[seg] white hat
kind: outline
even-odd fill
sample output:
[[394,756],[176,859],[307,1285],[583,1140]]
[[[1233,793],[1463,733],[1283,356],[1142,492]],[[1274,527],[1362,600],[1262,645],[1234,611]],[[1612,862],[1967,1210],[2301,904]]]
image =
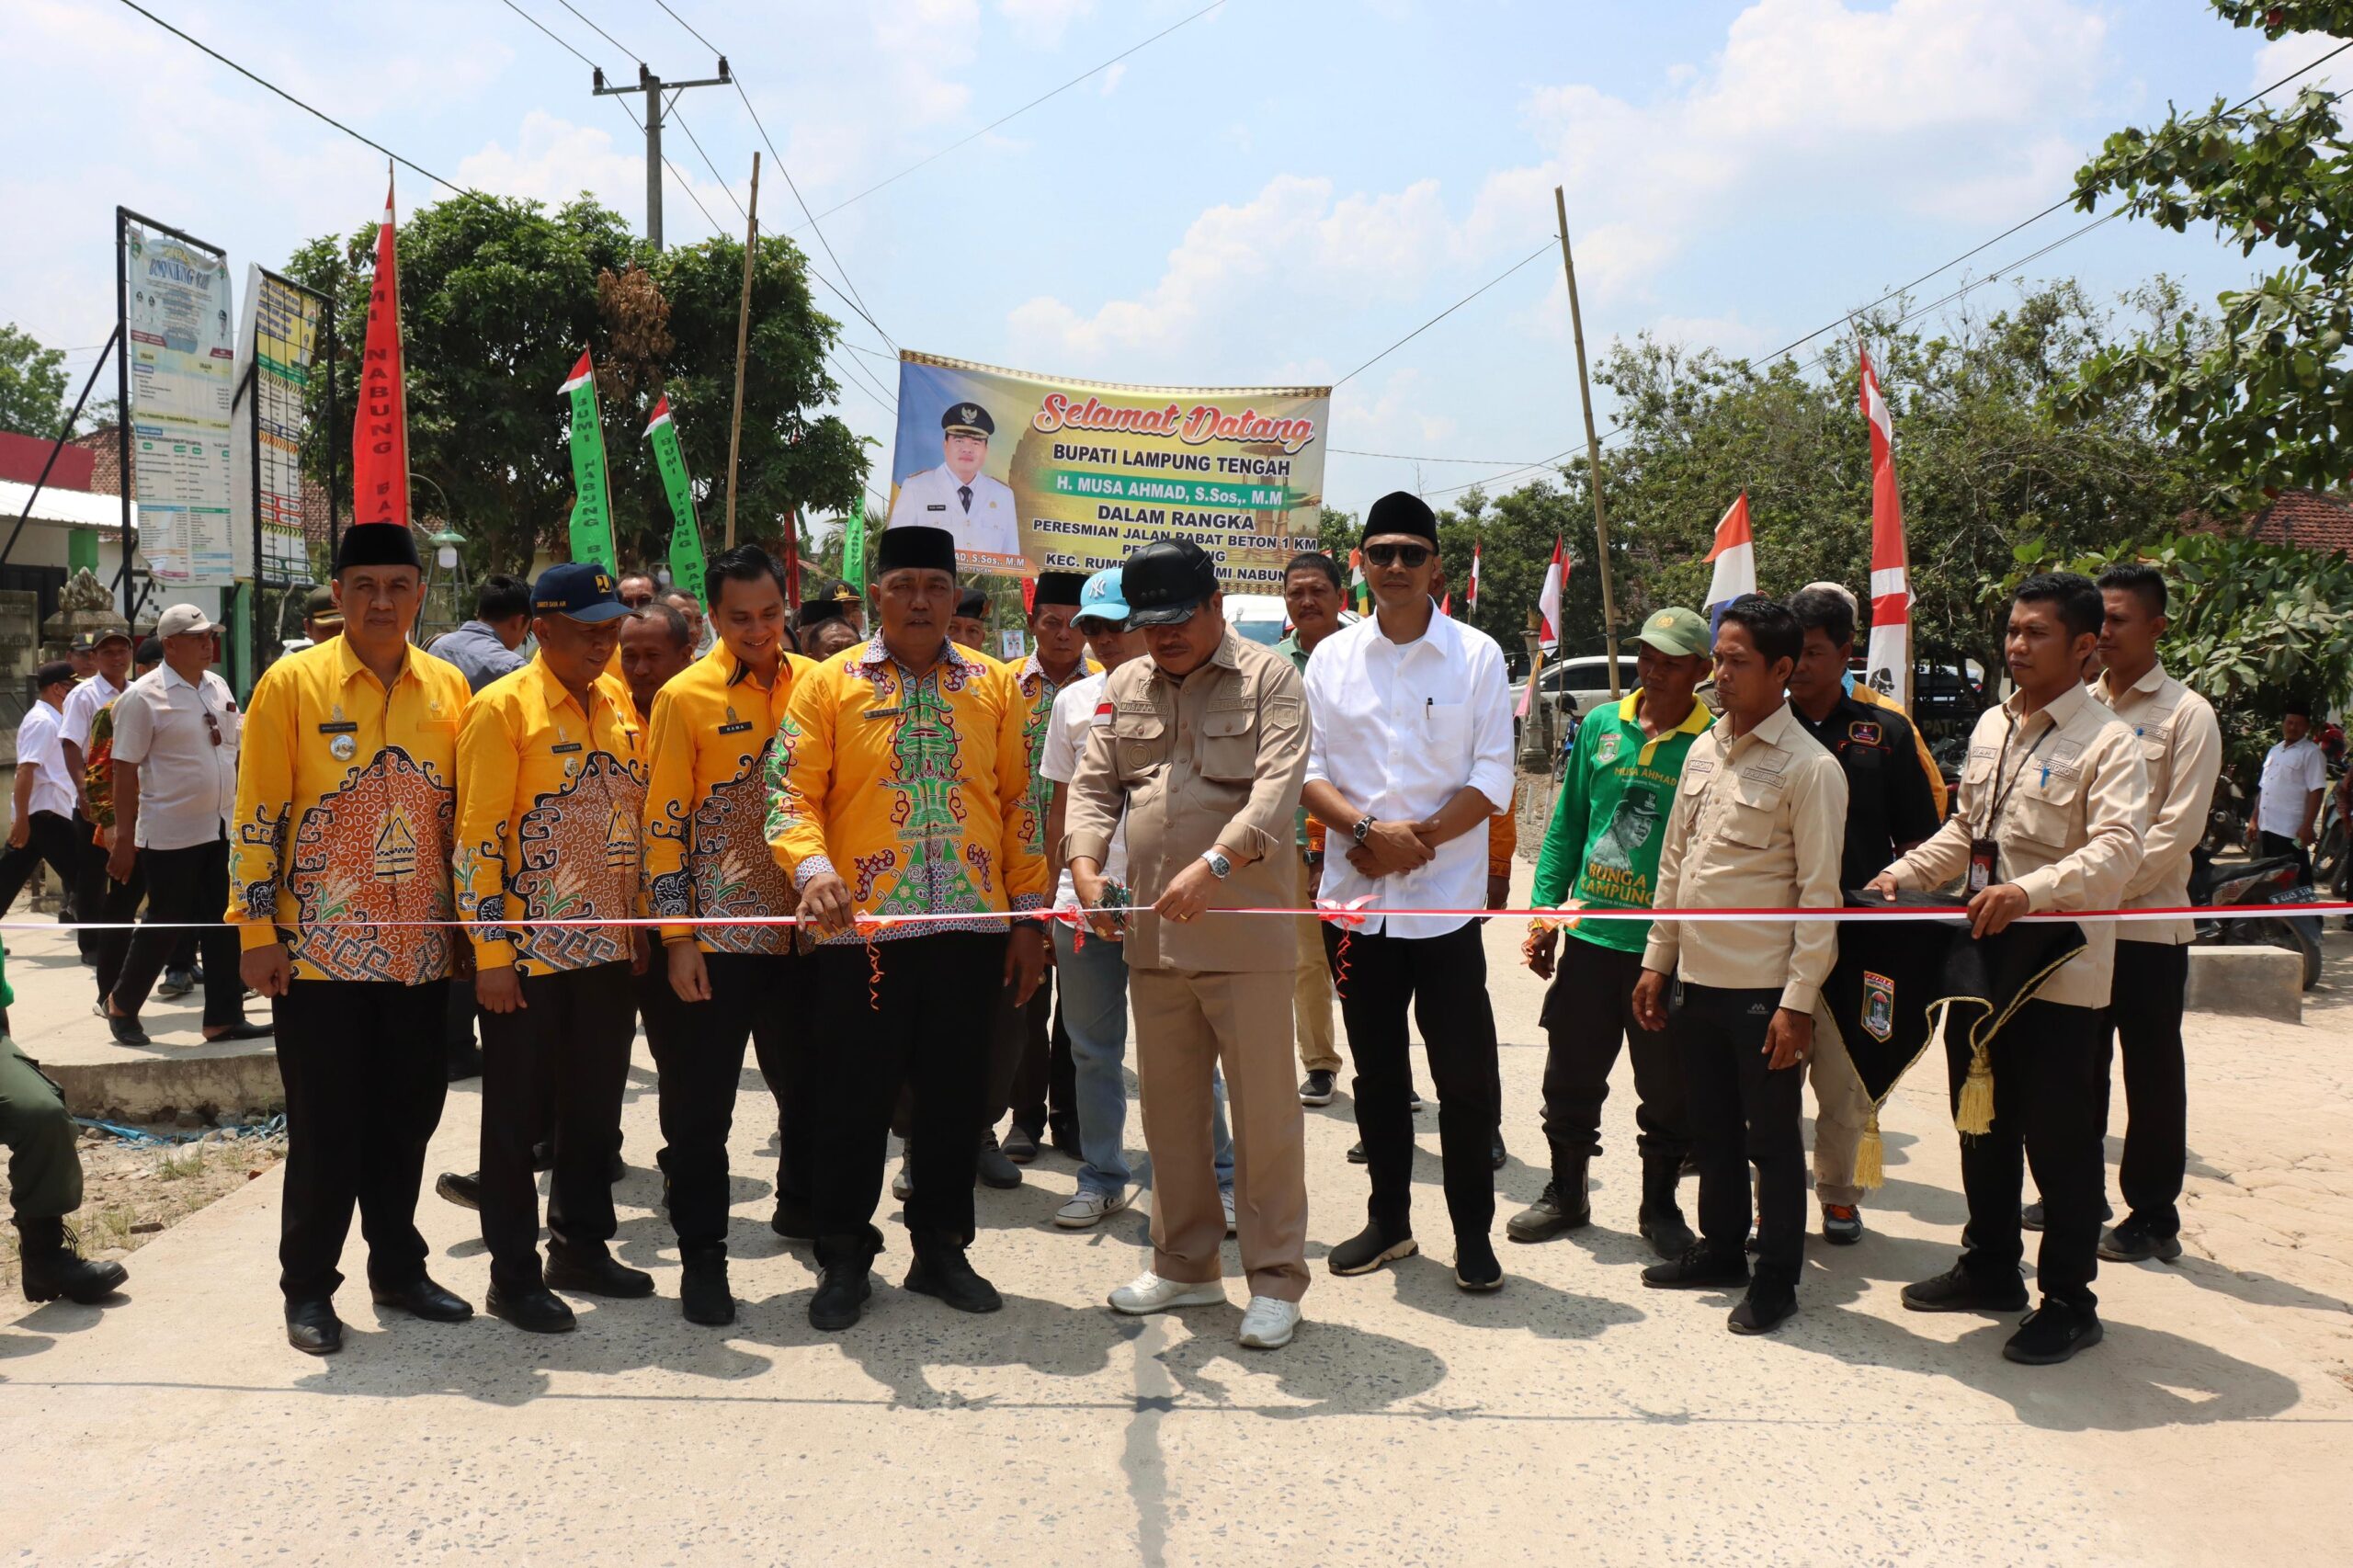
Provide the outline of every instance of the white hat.
[[155,635],[160,639],[167,639],[178,635],[217,630],[214,624],[208,620],[203,611],[192,605],[182,604],[170,607],[164,610],[157,623]]
[[1845,601],[1851,612],[1859,609],[1856,595],[1842,584],[1827,581],[1818,581],[1806,585],[1802,592],[1822,591],[1835,595]]

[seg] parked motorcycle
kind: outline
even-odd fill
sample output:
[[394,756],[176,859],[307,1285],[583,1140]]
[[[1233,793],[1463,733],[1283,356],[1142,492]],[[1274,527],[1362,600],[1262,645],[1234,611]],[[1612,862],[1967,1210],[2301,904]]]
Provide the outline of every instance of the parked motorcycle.
[[[2293,857],[2262,857],[2217,871],[2208,852],[2202,846],[2192,853],[2190,903],[2199,907],[2231,908],[2311,903],[2316,897],[2302,864]],[[2309,990],[2317,983],[2322,970],[2321,917],[2310,915],[2196,920],[2196,942],[2207,945],[2267,945],[2297,952],[2302,964],[2302,989]]]

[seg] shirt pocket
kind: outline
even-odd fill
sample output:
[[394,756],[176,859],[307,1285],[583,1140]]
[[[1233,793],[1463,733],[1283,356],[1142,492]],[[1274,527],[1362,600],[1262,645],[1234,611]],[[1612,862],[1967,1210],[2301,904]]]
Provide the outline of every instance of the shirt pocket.
[[1718,786],[1728,790],[1718,827],[1718,836],[1730,843],[1752,849],[1767,849],[1773,844],[1783,790],[1781,782],[1767,783],[1735,776]]
[[1116,766],[1120,776],[1126,780],[1159,767],[1165,760],[1166,724],[1156,712],[1116,712],[1111,726]]
[[1448,764],[1468,756],[1471,749],[1471,705],[1466,702],[1431,702],[1422,709],[1422,741],[1432,757],[1441,764]]
[[1247,783],[1255,778],[1257,748],[1256,725],[1257,715],[1255,707],[1210,710],[1200,722],[1199,774],[1206,779],[1225,783]]
[[2054,858],[2066,851],[2078,809],[2084,783],[2080,768],[2063,774],[2033,770],[2030,764],[2029,772],[2018,784],[2008,810],[2009,828],[2020,836],[2050,848]]

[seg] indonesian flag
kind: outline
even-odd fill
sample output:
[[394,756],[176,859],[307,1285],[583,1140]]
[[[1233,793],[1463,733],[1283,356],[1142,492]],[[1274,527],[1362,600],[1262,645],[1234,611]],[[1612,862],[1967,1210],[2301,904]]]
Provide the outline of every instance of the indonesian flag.
[[1350,574],[1350,596],[1359,615],[1369,613],[1369,588],[1364,574],[1361,551],[1352,549],[1349,555]]
[[1705,604],[1712,623],[1720,621],[1722,608],[1742,596],[1756,592],[1753,538],[1746,497],[1745,490],[1722,517],[1715,530],[1713,546],[1707,559],[1713,563],[1714,571]]
[[355,524],[392,523],[407,526],[411,523],[406,446],[404,372],[395,246],[395,222],[392,188],[390,183],[377,242],[353,435]]
[[1442,597],[1438,608],[1439,613],[1443,615],[1451,616],[1451,597],[1449,589]]
[[[594,376],[590,351],[585,350],[567,379],[559,387],[559,396],[567,396],[582,387],[593,381]],[[667,415],[665,396],[655,421],[648,426],[649,431]]]
[[1546,655],[1558,650],[1562,622],[1561,603],[1570,568],[1560,536],[1556,535],[1555,549],[1547,566],[1540,590],[1537,606],[1540,622],[1540,647]]
[[1470,568],[1466,595],[1466,609],[1475,613],[1477,608],[1481,571],[1480,544],[1474,540],[1473,554]]
[[1860,406],[1870,426],[1872,483],[1872,537],[1870,621],[1866,680],[1875,690],[1902,701],[1908,700],[1910,670],[1908,562],[1900,496],[1893,459],[1892,415],[1867,353],[1860,359]]

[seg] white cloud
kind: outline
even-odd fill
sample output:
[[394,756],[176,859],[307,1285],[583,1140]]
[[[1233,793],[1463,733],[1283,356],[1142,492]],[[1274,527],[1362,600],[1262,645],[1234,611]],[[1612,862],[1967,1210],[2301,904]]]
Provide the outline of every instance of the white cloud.
[[1123,61],[1112,62],[1102,74],[1098,95],[1108,97],[1118,88],[1127,71],[1127,63]]
[[888,106],[888,113],[902,126],[930,124],[962,113],[972,99],[971,88],[949,74],[972,63],[977,52],[982,20],[978,0],[888,0],[873,6],[872,40],[884,58],[884,79],[870,102]]
[[[588,191],[638,227],[642,224],[645,168],[642,142],[617,116],[611,131],[534,109],[522,119],[511,152],[503,141],[494,141],[460,162],[453,176],[465,185],[488,193],[559,204]],[[733,218],[735,208],[727,192],[712,181],[694,178],[690,167],[674,155],[665,187],[665,238],[672,244],[698,241],[710,230],[695,199],[726,228],[722,213]]]
[[999,10],[1025,43],[1043,48],[1058,47],[1071,23],[1093,13],[1093,0],[1000,0]]
[[[2275,40],[2267,40],[2256,52],[2250,88],[2265,89],[2342,45],[2343,40],[2325,33],[2288,33]],[[2326,86],[2344,62],[2336,61],[2281,89],[2278,101],[2286,103],[2302,88]]]

